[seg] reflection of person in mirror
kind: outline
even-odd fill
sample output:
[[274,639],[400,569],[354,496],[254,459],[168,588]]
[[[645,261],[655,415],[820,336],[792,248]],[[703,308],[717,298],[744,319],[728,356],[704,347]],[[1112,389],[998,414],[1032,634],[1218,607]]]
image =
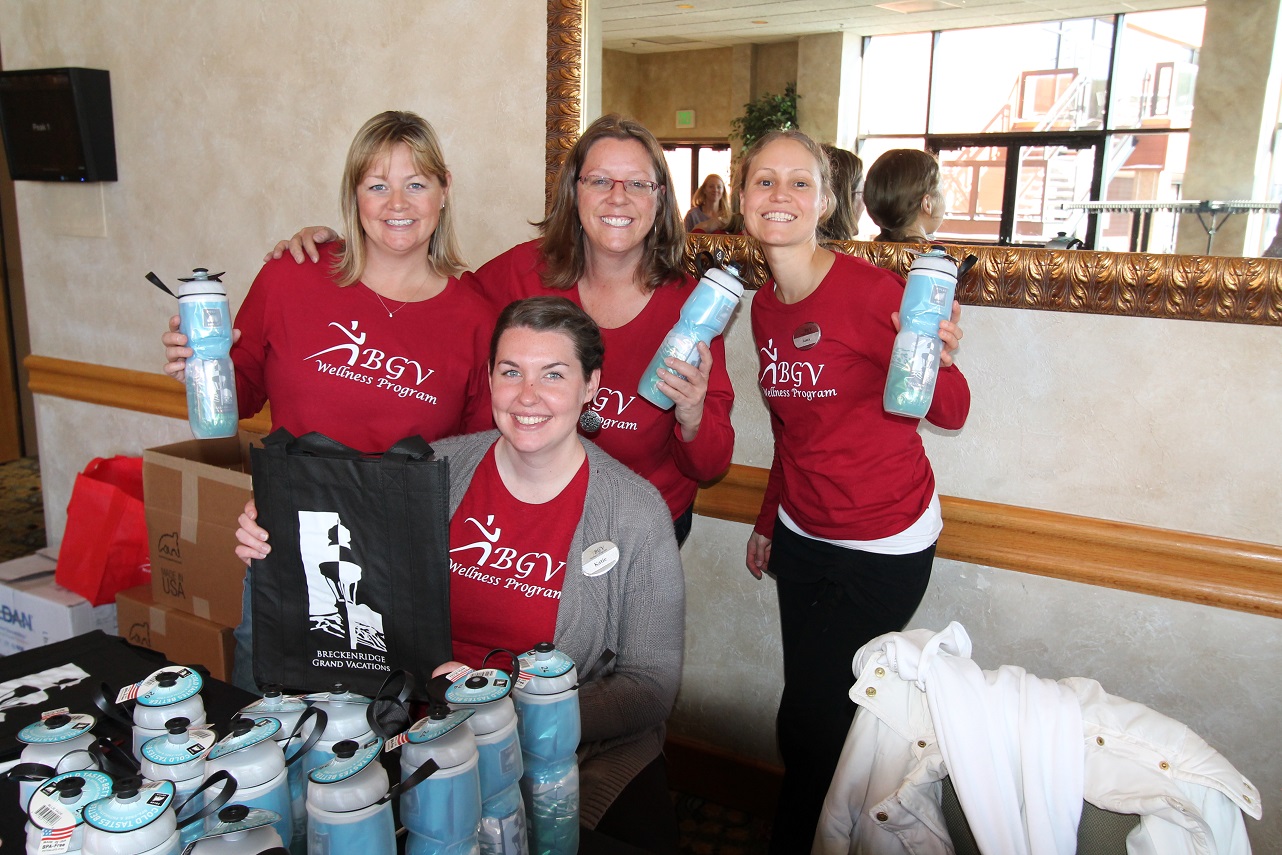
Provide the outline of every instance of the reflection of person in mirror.
[[731,210],[730,197],[723,178],[716,174],[708,174],[691,199],[691,207],[685,215],[683,222],[687,231],[697,230],[710,233],[714,233],[723,228],[731,219]]
[[885,242],[928,244],[943,222],[946,206],[942,190],[939,162],[933,154],[915,149],[892,149],[882,154],[868,169],[864,184],[863,199],[870,217],[881,230],[874,240]]
[[852,240],[858,235],[858,223],[864,209],[863,198],[863,165],[861,159],[852,152],[826,143],[823,148],[828,157],[831,170],[835,202],[830,215],[819,224],[818,233],[821,242]]
[[[684,587],[681,563],[667,506],[655,488],[577,434],[579,414],[597,392],[605,351],[599,328],[583,310],[562,297],[541,296],[511,303],[500,315],[490,349],[492,412],[498,430],[434,442],[435,452],[449,460],[450,553],[466,557],[453,562],[449,581],[450,623],[454,657],[467,667],[479,667],[490,649],[528,650],[548,639],[575,661],[581,681],[578,691],[582,729],[580,823],[650,851],[676,852],[677,832],[662,753],[664,724],[672,709],[680,679],[683,653]],[[271,550],[266,531],[242,514],[236,553],[244,561],[262,558]],[[420,663],[439,674],[458,663]],[[604,668],[594,668],[609,649],[616,657]]]
[[1274,238],[1262,253],[1263,257],[1277,258],[1282,257],[1282,205],[1280,203],[1278,213],[1278,226]]
[[[796,131],[768,133],[744,154],[736,185],[747,232],[759,242],[773,278],[752,299],[751,324],[760,359],[760,384],[772,418],[774,457],[762,507],[746,549],[747,569],[758,578],[767,570],[776,578],[785,681],[777,719],[778,746],[786,768],[771,841],[772,853],[809,852],[823,801],[856,709],[849,697],[850,663],[858,649],[877,635],[903,629],[926,591],[942,521],[935,480],[918,434],[919,421],[885,413],[882,402],[905,284],[901,278],[864,261],[819,247],[817,227],[834,205],[827,156],[811,139]],[[969,412],[970,390],[952,358],[961,338],[959,304],[952,304],[950,319],[939,322],[942,367],[927,420],[947,430],[960,430]],[[830,394],[801,395],[820,385]],[[925,204],[924,192],[913,199],[917,210]]]

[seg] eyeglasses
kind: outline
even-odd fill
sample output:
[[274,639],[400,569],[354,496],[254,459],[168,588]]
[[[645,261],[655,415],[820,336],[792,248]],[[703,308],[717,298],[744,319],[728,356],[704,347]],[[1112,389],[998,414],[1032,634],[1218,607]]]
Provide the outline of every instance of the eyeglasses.
[[597,175],[586,175],[578,178],[578,182],[587,189],[595,193],[606,194],[611,192],[616,184],[621,184],[626,194],[636,197],[645,197],[652,196],[660,186],[657,182],[645,180],[631,179],[626,180]]

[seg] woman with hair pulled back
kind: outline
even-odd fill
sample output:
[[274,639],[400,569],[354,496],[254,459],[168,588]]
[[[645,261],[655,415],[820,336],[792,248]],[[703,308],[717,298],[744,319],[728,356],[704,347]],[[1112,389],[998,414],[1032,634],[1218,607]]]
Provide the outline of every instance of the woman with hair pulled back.
[[938,159],[932,153],[913,149],[892,149],[882,154],[867,171],[862,198],[870,217],[881,229],[875,240],[885,242],[928,244],[944,220],[945,202],[940,185],[941,175]]
[[[685,231],[673,197],[673,183],[660,145],[644,125],[613,113],[594,120],[569,151],[554,184],[550,212],[537,224],[541,237],[509,249],[481,267],[474,276],[484,294],[498,310],[514,299],[540,295],[561,295],[582,307],[601,328],[610,356],[604,363],[599,390],[583,414],[580,433],[657,487],[670,508],[678,542],[683,542],[691,527],[693,502],[699,483],[720,476],[729,466],[735,437],[729,414],[735,396],[726,369],[723,339],[699,347],[699,367],[669,357],[666,364],[675,373],[659,368],[660,388],[676,405],[664,411],[636,392],[650,360],[675,322],[695,282],[684,270]],[[306,256],[316,259],[316,241],[333,239],[333,232],[322,227],[305,229],[273,250],[277,257],[288,250],[300,264]]]
[[[777,131],[760,138],[743,156],[737,184],[746,231],[759,242],[773,278],[752,297],[751,324],[759,361],[759,383],[771,415],[775,453],[763,502],[746,550],[746,566],[758,580],[769,569],[777,587],[785,682],[777,719],[778,745],[786,768],[771,841],[772,853],[809,852],[823,802],[856,708],[848,696],[851,662],[858,649],[877,635],[902,629],[915,611],[927,587],[942,519],[933,474],[918,434],[919,420],[886,414],[881,403],[905,283],[899,276],[862,260],[820,247],[817,229],[835,204],[828,158],[819,146],[799,131]],[[947,430],[961,429],[970,408],[969,388],[952,359],[961,337],[959,305],[954,304],[950,320],[939,323],[944,353],[928,421]]]

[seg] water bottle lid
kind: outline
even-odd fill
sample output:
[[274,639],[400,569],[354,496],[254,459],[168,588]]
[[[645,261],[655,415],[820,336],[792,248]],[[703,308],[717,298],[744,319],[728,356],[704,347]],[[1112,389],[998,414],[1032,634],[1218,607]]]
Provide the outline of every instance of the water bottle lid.
[[215,743],[215,736],[212,730],[202,729],[189,729],[185,726],[177,731],[170,729],[167,734],[154,737],[145,741],[140,748],[142,759],[160,766],[171,767],[202,761],[209,750]]
[[237,832],[243,832],[270,825],[280,821],[281,817],[278,813],[267,809],[249,807],[241,804],[232,804],[221,809],[218,814],[218,820],[203,837],[216,837]]
[[64,742],[88,732],[95,723],[95,717],[85,714],[77,714],[73,715],[59,714],[24,727],[18,734],[18,740],[25,744],[52,744]]
[[383,744],[382,738],[375,737],[363,744],[359,744],[352,740],[344,740],[334,745],[335,758],[312,770],[308,776],[309,780],[318,784],[332,784],[347,780],[358,774],[371,764],[377,761]]
[[556,694],[573,687],[577,680],[577,673],[574,661],[566,654],[549,646],[549,650],[541,650],[537,647],[521,656],[519,660],[520,670],[517,686],[518,691],[530,694]]
[[498,669],[483,669],[461,678],[452,684],[446,691],[446,701],[452,704],[483,704],[501,700],[509,695],[513,687],[511,677],[505,672]]
[[744,290],[743,282],[732,272],[720,268],[709,268],[704,274],[704,278],[714,283],[737,297],[742,297]]
[[273,738],[281,726],[277,719],[268,717],[252,720],[241,717],[237,719],[230,733],[213,746],[208,756],[211,761],[237,751],[257,745]]
[[451,732],[473,715],[475,711],[470,708],[460,710],[448,710],[444,716],[430,716],[422,718],[411,727],[406,733],[406,739],[411,744],[421,744],[430,742]]
[[189,668],[163,669],[148,676],[139,687],[137,702],[140,706],[151,707],[168,706],[188,699],[198,694],[204,683],[199,673]]
[[163,815],[169,808],[176,792],[173,782],[167,780],[143,782],[137,777],[116,782],[113,796],[92,802],[84,808],[83,815],[86,824],[102,831],[114,833],[127,833],[147,826]]

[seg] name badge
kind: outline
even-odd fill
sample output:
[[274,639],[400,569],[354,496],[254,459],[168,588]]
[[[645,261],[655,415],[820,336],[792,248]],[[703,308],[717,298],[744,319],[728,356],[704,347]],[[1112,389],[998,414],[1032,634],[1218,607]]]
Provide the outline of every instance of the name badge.
[[620,554],[617,546],[609,541],[602,541],[589,546],[583,553],[583,574],[588,577],[595,577],[605,574],[618,563]]
[[821,335],[821,331],[819,325],[814,322],[808,322],[803,324],[795,330],[792,339],[795,347],[800,350],[807,350],[813,347],[820,341]]

